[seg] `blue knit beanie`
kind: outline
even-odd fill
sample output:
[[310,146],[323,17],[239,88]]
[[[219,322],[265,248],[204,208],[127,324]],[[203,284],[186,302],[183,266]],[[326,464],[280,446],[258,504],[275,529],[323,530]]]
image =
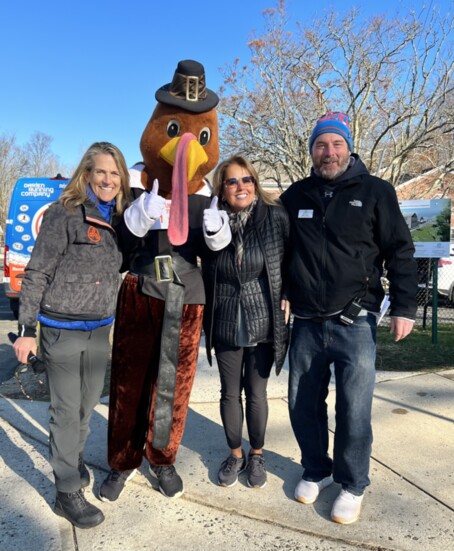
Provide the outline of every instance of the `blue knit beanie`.
[[349,126],[349,118],[347,114],[340,112],[329,112],[319,118],[314,128],[309,141],[309,151],[311,152],[313,144],[317,137],[325,133],[335,133],[343,137],[347,143],[351,153],[353,150],[353,140]]

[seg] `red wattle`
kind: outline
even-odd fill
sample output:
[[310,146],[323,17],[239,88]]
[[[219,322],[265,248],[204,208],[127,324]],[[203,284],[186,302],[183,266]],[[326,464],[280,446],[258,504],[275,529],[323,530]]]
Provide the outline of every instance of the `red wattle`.
[[171,244],[175,246],[181,245],[186,242],[188,234],[188,205],[187,182],[187,152],[189,145],[192,140],[196,139],[194,135],[190,133],[186,133],[181,138],[177,146],[174,166],[172,176],[172,194],[169,218],[168,236]]

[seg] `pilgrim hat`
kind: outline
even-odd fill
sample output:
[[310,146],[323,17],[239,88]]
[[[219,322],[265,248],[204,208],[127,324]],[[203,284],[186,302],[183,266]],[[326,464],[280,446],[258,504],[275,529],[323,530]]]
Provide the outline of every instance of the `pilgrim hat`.
[[206,88],[205,75],[205,71],[203,65],[196,61],[190,60],[184,60],[179,62],[171,83],[165,85],[158,89],[155,95],[156,100],[160,103],[178,107],[191,112],[198,113],[208,112],[218,104],[219,100],[218,96],[212,91]]

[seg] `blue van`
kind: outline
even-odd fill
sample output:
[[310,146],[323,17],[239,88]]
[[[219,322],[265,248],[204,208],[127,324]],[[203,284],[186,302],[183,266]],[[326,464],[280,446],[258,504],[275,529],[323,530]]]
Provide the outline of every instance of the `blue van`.
[[69,180],[59,174],[54,178],[20,178],[14,186],[10,201],[5,231],[4,262],[4,275],[3,279],[5,294],[9,297],[11,310],[16,318],[18,314],[19,295],[26,265],[29,261],[42,220],[43,214],[50,204],[56,201],[67,184]]

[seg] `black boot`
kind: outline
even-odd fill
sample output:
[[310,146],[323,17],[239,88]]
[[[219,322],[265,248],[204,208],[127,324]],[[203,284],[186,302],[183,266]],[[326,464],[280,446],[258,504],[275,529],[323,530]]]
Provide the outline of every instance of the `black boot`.
[[79,455],[78,465],[78,469],[80,473],[80,477],[81,485],[82,488],[89,486],[90,482],[90,474],[84,463],[82,455]]
[[65,518],[75,526],[79,528],[91,528],[96,526],[104,521],[104,516],[101,510],[88,502],[84,496],[83,491],[81,490],[71,493],[57,492],[57,495],[54,510],[56,514]]

